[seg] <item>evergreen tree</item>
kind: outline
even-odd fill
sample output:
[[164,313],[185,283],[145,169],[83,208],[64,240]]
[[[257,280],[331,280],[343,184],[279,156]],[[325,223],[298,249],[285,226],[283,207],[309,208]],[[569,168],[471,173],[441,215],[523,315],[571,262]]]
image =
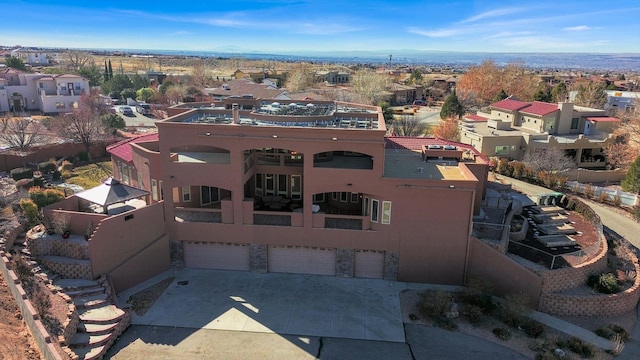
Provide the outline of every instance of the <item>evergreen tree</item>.
[[110,81],[113,77],[113,72],[111,62],[109,58],[108,65],[108,69],[109,79]]
[[627,173],[625,179],[621,183],[622,188],[626,191],[636,193],[640,193],[640,155],[631,165]]
[[561,82],[554,86],[551,92],[552,101],[555,102],[561,102],[565,101],[568,94],[568,92],[567,87],[565,82]]
[[441,119],[447,119],[453,117],[460,118],[464,113],[464,109],[458,98],[454,89],[452,93],[447,97],[442,107],[440,114]]
[[497,102],[506,99],[508,96],[504,89],[501,89],[499,93],[497,94],[495,98],[495,102]]
[[105,59],[104,64],[104,80],[106,83],[109,79],[109,74],[107,65],[107,61]]

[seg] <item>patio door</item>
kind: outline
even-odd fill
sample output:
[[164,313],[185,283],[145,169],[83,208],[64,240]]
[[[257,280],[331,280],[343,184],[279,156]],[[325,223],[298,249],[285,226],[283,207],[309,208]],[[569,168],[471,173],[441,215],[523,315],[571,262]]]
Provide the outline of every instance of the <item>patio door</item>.
[[275,182],[274,175],[272,174],[266,174],[265,177],[265,193],[267,196],[274,195],[275,193]]
[[278,180],[277,188],[278,190],[278,195],[285,197],[288,197],[288,176],[285,174],[280,174],[277,176]]
[[291,197],[293,199],[298,200],[302,198],[302,186],[301,175],[291,175],[291,181],[290,185]]

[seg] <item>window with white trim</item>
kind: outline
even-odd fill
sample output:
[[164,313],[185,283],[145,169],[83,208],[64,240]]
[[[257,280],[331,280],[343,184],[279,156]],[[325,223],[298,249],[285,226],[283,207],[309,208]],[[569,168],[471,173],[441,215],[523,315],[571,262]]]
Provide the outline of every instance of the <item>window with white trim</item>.
[[183,186],[182,189],[182,201],[185,202],[190,202],[191,200],[191,191],[190,186]]
[[372,199],[371,202],[371,222],[377,223],[378,221],[379,204],[379,200],[375,199]]
[[151,179],[152,195],[152,200],[154,201],[158,201],[158,187],[157,180],[155,179]]

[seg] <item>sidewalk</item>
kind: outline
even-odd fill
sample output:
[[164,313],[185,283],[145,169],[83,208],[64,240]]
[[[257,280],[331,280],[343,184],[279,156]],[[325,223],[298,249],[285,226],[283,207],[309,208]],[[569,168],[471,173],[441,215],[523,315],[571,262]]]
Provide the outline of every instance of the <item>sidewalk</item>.
[[612,342],[597,335],[591,331],[585,329],[565,321],[542,312],[532,311],[528,316],[539,322],[568,335],[576,337],[584,341],[595,345],[604,350],[612,350]]

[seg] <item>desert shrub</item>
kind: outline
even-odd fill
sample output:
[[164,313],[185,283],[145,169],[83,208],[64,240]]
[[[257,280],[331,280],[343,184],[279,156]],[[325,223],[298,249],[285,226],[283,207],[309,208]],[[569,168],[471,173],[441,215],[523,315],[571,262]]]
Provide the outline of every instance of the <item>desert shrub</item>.
[[70,230],[70,220],[71,220],[69,215],[65,213],[55,213],[51,221],[51,224],[56,233],[61,234],[61,235]]
[[580,339],[575,337],[571,337],[567,342],[568,349],[582,357],[589,358],[593,358],[596,352],[596,348],[592,345],[584,342]]
[[506,328],[501,327],[497,327],[492,330],[492,333],[498,338],[502,340],[508,340],[511,336],[511,335],[510,331]]
[[595,189],[593,185],[591,184],[586,184],[584,188],[584,196],[588,199],[590,199],[594,197],[595,193]]
[[620,196],[616,194],[615,194],[612,201],[615,206],[620,206],[622,201]]
[[43,173],[46,174],[50,173],[56,170],[57,167],[55,163],[48,161],[46,162],[42,162],[38,164],[38,170]]
[[603,190],[602,190],[598,196],[598,201],[602,203],[604,203],[608,201],[609,197],[607,192]]
[[445,291],[439,290],[426,290],[420,294],[420,299],[418,302],[418,308],[421,315],[425,318],[432,318],[442,317],[450,309],[453,302],[453,298],[451,294]]
[[524,177],[526,165],[523,163],[519,161],[513,161],[511,162],[512,172],[512,176],[517,179],[520,179]]
[[48,293],[39,286],[35,292],[32,297],[32,301],[37,312],[43,317],[47,314],[51,305],[50,299]]
[[613,324],[609,324],[609,325],[598,328],[595,332],[597,335],[607,339],[612,340],[618,335],[623,343],[629,341],[629,334],[625,329],[620,326]]
[[23,179],[29,179],[33,177],[33,170],[28,168],[15,168],[10,171],[10,174],[11,178],[17,181]]
[[30,199],[34,201],[39,208],[42,208],[48,205],[55,203],[64,199],[64,194],[62,191],[55,189],[44,189],[40,187],[34,187],[29,190],[29,195]]
[[612,273],[604,273],[599,275],[592,275],[588,277],[587,285],[596,291],[605,294],[612,294],[616,293],[620,291],[620,287],[617,280],[616,276]]
[[38,187],[43,187],[44,185],[44,179],[40,177],[34,177],[33,180],[33,186]]
[[483,313],[487,314],[493,310],[495,306],[492,300],[493,292],[493,286],[488,279],[480,277],[471,277],[468,282],[462,293],[462,301],[469,305],[474,305],[482,309]]
[[475,325],[480,323],[483,319],[484,318],[484,314],[483,309],[478,306],[474,305],[469,305],[464,308],[463,314],[471,324]]
[[457,331],[459,327],[458,326],[453,320],[448,318],[444,316],[440,316],[440,317],[435,318],[434,323],[436,326],[446,330],[453,331]]
[[62,174],[59,170],[55,170],[52,174],[52,180],[57,181],[61,180]]
[[510,326],[516,327],[521,324],[525,314],[529,309],[528,305],[529,303],[529,296],[523,293],[513,294],[507,295],[499,307],[498,315],[501,321]]
[[27,190],[33,186],[34,182],[32,178],[27,178],[29,179],[21,179],[16,181],[16,187],[21,190]]
[[18,255],[13,258],[13,264],[12,268],[18,278],[22,284],[28,286],[33,283],[34,276],[31,270],[31,268],[27,261],[21,256]]
[[524,321],[521,327],[524,331],[526,335],[533,338],[537,338],[541,336],[544,332],[544,326],[540,323],[534,320],[529,319],[529,320]]
[[33,226],[40,222],[40,215],[38,207],[36,203],[30,199],[24,199],[24,198],[20,200],[20,206],[30,227]]
[[67,160],[64,160],[61,165],[60,170],[63,173],[67,172],[71,172],[73,169],[73,163]]

